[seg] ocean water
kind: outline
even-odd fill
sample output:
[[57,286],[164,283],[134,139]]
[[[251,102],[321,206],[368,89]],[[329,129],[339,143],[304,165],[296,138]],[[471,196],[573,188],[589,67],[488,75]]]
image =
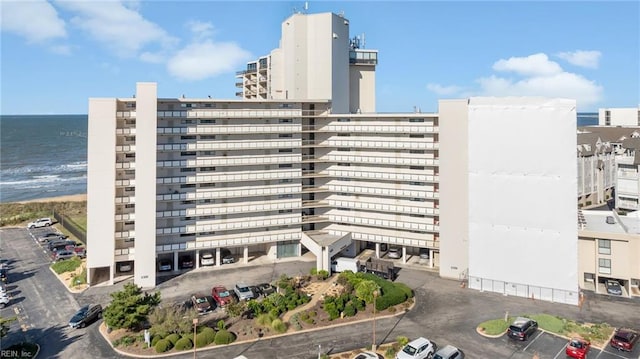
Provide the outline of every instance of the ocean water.
[[86,193],[87,185],[87,115],[2,115],[0,119],[0,202],[12,202]]
[[[0,119],[0,202],[11,202],[87,193],[87,115],[23,115],[19,116],[3,115]],[[578,126],[597,125],[597,113],[578,114]]]

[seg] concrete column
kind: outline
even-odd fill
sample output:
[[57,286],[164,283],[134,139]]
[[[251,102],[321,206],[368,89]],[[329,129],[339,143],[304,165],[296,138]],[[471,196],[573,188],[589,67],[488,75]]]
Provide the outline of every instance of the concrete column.
[[375,244],[375,254],[376,258],[380,258],[380,250],[381,244],[377,242]]
[[114,284],[115,270],[114,266],[112,264],[109,268],[110,276],[109,281],[109,285],[113,285]]
[[297,256],[300,257],[302,256],[302,245],[299,241],[297,245]]
[[177,251],[173,253],[173,271],[176,272],[179,270],[179,251],[178,253]]
[[248,263],[249,248],[248,246],[244,246],[243,251],[243,263],[246,264]]
[[195,263],[195,269],[199,269],[200,267],[200,252],[199,250],[195,250],[195,255],[194,259]]
[[434,255],[434,251],[432,249],[428,249],[429,259],[429,267],[432,268],[434,267],[433,257]]
[[215,264],[216,266],[220,266],[221,264],[221,250],[220,248],[216,248],[215,259]]
[[404,246],[402,246],[402,262],[403,264],[406,263],[407,259],[406,251],[406,247]]

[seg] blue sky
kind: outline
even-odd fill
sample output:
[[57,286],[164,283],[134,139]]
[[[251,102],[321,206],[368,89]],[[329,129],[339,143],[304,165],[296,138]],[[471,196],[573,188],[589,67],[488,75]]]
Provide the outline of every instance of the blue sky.
[[[366,48],[379,50],[379,64],[377,68],[377,111],[382,112],[412,112],[415,105],[425,112],[437,111],[437,99],[476,96],[528,95],[576,98],[580,112],[594,111],[601,107],[637,107],[640,101],[640,1],[536,1],[466,1],[349,1],[345,2],[309,1],[308,12],[342,12],[350,22],[351,36],[365,33]],[[305,1],[234,1],[87,1],[1,0],[1,114],[57,114],[86,113],[89,97],[130,97],[135,91],[135,83],[142,81],[158,82],[159,97],[194,97],[235,98],[235,71],[244,69],[247,61],[266,54],[278,46],[281,22],[294,12],[303,10]]]

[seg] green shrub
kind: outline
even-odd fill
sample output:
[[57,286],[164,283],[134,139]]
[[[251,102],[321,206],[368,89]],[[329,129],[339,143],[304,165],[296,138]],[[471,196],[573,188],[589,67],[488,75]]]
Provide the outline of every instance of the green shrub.
[[180,338],[179,334],[173,333],[169,335],[165,338],[165,339],[169,341],[172,345],[173,346],[175,346],[176,343]]
[[160,339],[154,346],[156,352],[159,353],[163,353],[171,349],[171,342],[165,339]]
[[329,276],[329,272],[326,270],[321,270],[317,272],[317,275],[318,279],[323,280],[327,279]]
[[257,324],[261,326],[269,326],[276,317],[277,316],[271,316],[273,315],[266,313],[262,313],[264,314],[260,314],[256,319]]
[[183,337],[184,338],[181,338],[176,342],[174,346],[176,350],[180,351],[187,350],[193,348],[193,344],[191,340],[191,339]]
[[392,286],[389,291],[383,292],[383,295],[376,299],[376,310],[381,311],[386,309],[391,306],[404,302],[406,299],[405,293],[401,290]]
[[[204,327],[201,332],[200,334],[201,334],[206,338],[207,344],[207,345],[212,343],[214,342],[216,333],[214,329],[209,327]],[[223,328],[219,329],[220,330],[224,330],[224,326]],[[219,320],[218,325],[220,322]]]
[[195,344],[197,348],[201,348],[206,346],[212,342],[210,342],[207,341],[209,336],[201,332],[196,335],[196,342]]
[[397,351],[393,346],[391,346],[387,348],[384,355],[385,355],[385,358],[394,358],[395,355]]
[[405,336],[400,336],[396,337],[396,342],[402,347],[406,346],[409,342],[409,338]]
[[311,268],[310,273],[310,274],[315,276],[316,274],[317,276],[317,268],[313,267],[315,268]]
[[217,328],[220,330],[225,329],[225,324],[224,320],[219,320],[217,323]]
[[155,347],[158,341],[164,338],[165,337],[161,334],[155,334],[157,335],[153,335],[151,342],[151,346]]
[[273,321],[271,324],[272,328],[277,332],[279,333],[283,333],[286,332],[287,328],[286,324],[280,319],[279,318],[274,320]]
[[234,335],[228,331],[226,330],[220,330],[216,333],[215,338],[215,344],[219,345],[232,343],[235,339]]
[[129,346],[135,343],[136,342],[136,338],[132,336],[128,335],[126,335],[116,340],[112,343],[115,347],[124,346]]
[[344,316],[348,317],[351,316],[355,316],[355,315],[357,311],[355,305],[351,302],[349,302],[346,306],[345,304],[344,312]]
[[404,283],[394,283],[394,286],[405,294],[406,298],[411,298],[414,296],[414,292],[413,291],[409,286]]
[[356,298],[352,300],[352,304],[353,302],[357,311],[361,311],[365,309],[366,305],[366,302],[363,300]]

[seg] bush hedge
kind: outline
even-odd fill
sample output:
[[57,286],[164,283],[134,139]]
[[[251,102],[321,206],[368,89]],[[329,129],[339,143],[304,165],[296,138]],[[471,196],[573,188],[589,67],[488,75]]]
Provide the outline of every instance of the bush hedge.
[[[214,329],[209,327],[204,327],[201,331],[200,335],[201,334],[206,337],[207,341],[207,344],[213,343],[214,342],[216,333]],[[223,329],[225,328],[221,328],[221,330]]]
[[206,346],[210,344],[211,342],[208,341],[209,337],[208,335],[201,332],[196,335],[196,342],[195,344],[197,348],[201,348]]
[[156,352],[159,353],[163,353],[171,349],[171,342],[166,339],[161,339],[157,341],[157,342],[154,346]]
[[235,336],[230,332],[226,330],[220,330],[216,333],[215,338],[215,344],[219,345],[232,343],[235,339]]
[[158,341],[164,338],[165,337],[161,334],[155,334],[157,335],[153,335],[151,342],[151,346],[155,347]]
[[287,329],[287,327],[285,323],[280,319],[275,319],[271,324],[272,328],[277,332],[280,333],[284,333]]
[[179,351],[188,350],[192,348],[193,348],[193,344],[191,340],[191,339],[184,337],[182,338],[180,338],[175,344],[175,349]]
[[175,346],[176,343],[180,338],[179,334],[173,333],[169,335],[165,338],[165,339],[169,341],[172,345],[173,346]]

